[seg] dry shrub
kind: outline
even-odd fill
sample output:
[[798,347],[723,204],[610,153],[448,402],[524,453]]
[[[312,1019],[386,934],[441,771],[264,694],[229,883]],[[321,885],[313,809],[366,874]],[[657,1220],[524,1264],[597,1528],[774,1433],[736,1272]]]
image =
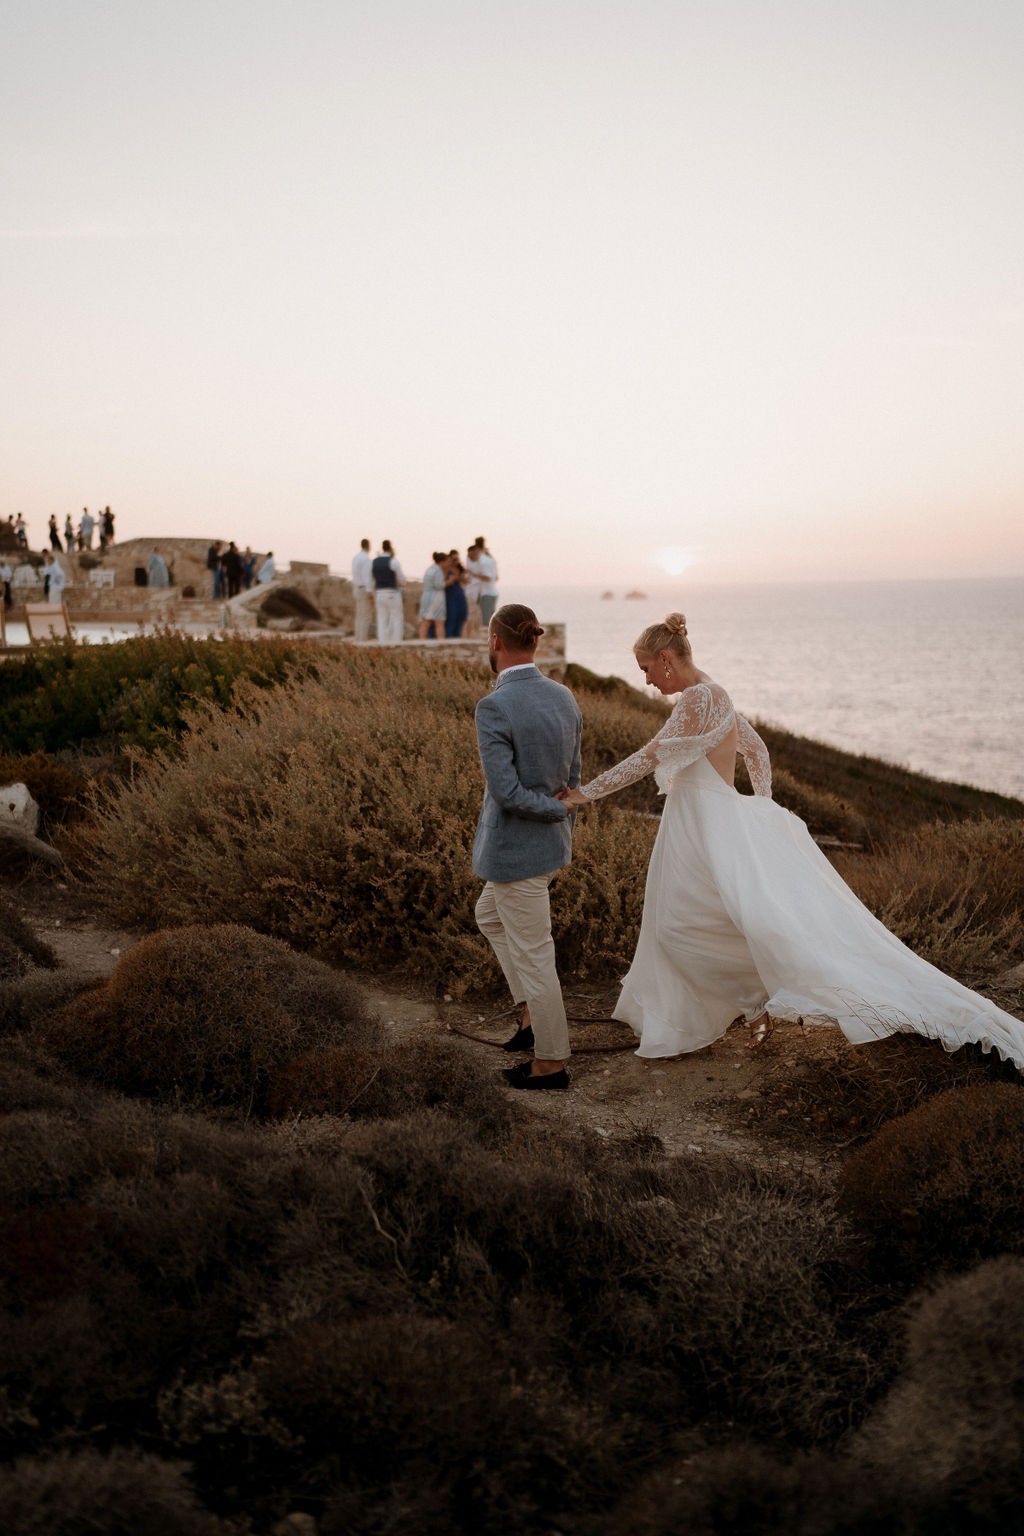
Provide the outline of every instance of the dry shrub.
[[116,1448],[108,1452],[86,1449],[19,1461],[0,1470],[0,1498],[5,1536],[129,1536],[226,1536],[229,1527],[201,1507],[191,1487],[184,1466],[133,1450]]
[[972,1043],[950,1053],[936,1040],[915,1034],[895,1034],[858,1047],[838,1041],[835,1055],[805,1058],[797,1071],[780,1060],[768,1061],[759,1093],[769,1108],[786,1110],[782,1119],[769,1115],[760,1122],[760,1130],[786,1136],[805,1135],[813,1141],[829,1140],[846,1143],[875,1134],[885,1123],[906,1114],[931,1097],[955,1087],[965,1087],[1000,1079],[1017,1080],[1013,1064],[1002,1062],[995,1051],[986,1053]]
[[88,1104],[91,1096],[89,1090],[56,1062],[25,1037],[0,1039],[0,1117],[15,1110],[49,1109],[60,1108],[71,1114]]
[[755,1444],[740,1441],[699,1451],[646,1477],[627,1493],[611,1515],[588,1528],[588,1536],[704,1536],[911,1536],[919,1530],[913,1523],[889,1525],[889,1495],[866,1483],[860,1471],[844,1459],[817,1452],[784,1459]]
[[1024,1260],[1003,1256],[946,1282],[921,1302],[909,1321],[906,1368],[889,1395],[853,1442],[853,1454],[863,1475],[899,1490],[912,1509],[929,1510],[943,1530],[1007,1532],[1024,1529],[1024,1491],[1019,1473],[1024,1457]]
[[[323,1138],[304,1144],[165,1114],[143,1104],[100,1095],[84,1099],[75,1124],[60,1110],[6,1115],[0,1119],[0,1354],[4,1362],[5,1390],[0,1403],[0,1431],[13,1451],[58,1443],[70,1434],[157,1435],[157,1403],[179,1379],[195,1382],[231,1365],[242,1339],[264,1341],[315,1316],[396,1309],[408,1293],[367,1204],[365,1182],[339,1147]],[[162,1429],[164,1443],[177,1443],[170,1420]]]
[[[490,1309],[507,1325],[512,1302],[549,1319],[535,1334],[540,1360],[560,1349],[567,1329],[583,1361],[618,1362],[604,1385],[622,1411],[636,1411],[652,1389],[668,1395],[673,1413],[691,1421],[711,1412],[754,1425],[759,1433],[829,1439],[852,1413],[863,1412],[877,1374],[850,1301],[833,1282],[845,1234],[830,1204],[811,1183],[746,1173],[721,1164],[616,1172],[590,1140],[560,1143],[561,1156],[499,1158],[465,1141],[454,1127],[419,1116],[354,1131],[348,1148],[371,1179],[375,1211],[396,1244],[396,1260],[418,1286],[436,1287],[455,1304]],[[663,1376],[667,1365],[675,1380],[671,1389]]]
[[[132,784],[108,799],[93,825],[70,850],[114,919],[135,926],[229,921],[244,910],[253,926],[341,964],[403,973],[456,994],[493,988],[501,978],[489,947],[477,931],[472,911],[480,888],[471,868],[471,847],[483,789],[472,715],[485,685],[480,667],[392,651],[352,652],[318,658],[318,676],[273,689],[240,688],[230,714],[211,706],[193,711],[189,731],[175,752],[141,766]],[[576,865],[557,881],[552,904],[555,940],[571,956],[563,962],[617,975],[636,941],[646,861],[654,831],[644,819],[616,817],[610,827],[600,814],[576,833]]]
[[0,891],[0,979],[22,974],[29,962],[48,969],[56,969],[57,961],[51,946],[40,940],[7,895]]
[[1007,819],[943,825],[938,823],[919,829],[868,860],[848,856],[836,859],[841,874],[875,915],[909,947],[931,963],[969,983],[996,973],[1024,950],[1024,823]]
[[283,943],[236,924],[161,931],[144,939],[121,958],[106,983],[90,989],[53,1017],[37,1023],[36,1034],[53,1054],[87,1079],[131,1093],[172,1101],[233,1105],[244,1110],[261,1110],[269,1072],[296,1054],[351,1038],[372,1039],[375,1024],[356,985],[321,963],[296,953]]
[[35,1022],[49,1016],[83,991],[90,984],[76,973],[67,970],[32,969],[0,979],[0,1035],[14,1034],[29,1030]]
[[1024,1089],[1011,1083],[991,1083],[944,1092],[886,1126],[866,1145],[853,1154],[840,1172],[839,1206],[869,1243],[872,1260],[880,1274],[902,1281],[915,1281],[941,1269],[961,1270],[987,1257],[1024,1251],[1024,1226],[1021,1222],[1024,1190]]
[[757,1437],[783,1435],[802,1444],[828,1442],[864,1413],[886,1366],[884,1334],[870,1325],[843,1269],[841,1254],[847,1235],[831,1201],[809,1177],[724,1168],[711,1171],[703,1195],[687,1194],[682,1229],[659,1284],[654,1331],[659,1346],[672,1354],[706,1410],[746,1425]]
[[287,1425],[289,1437],[301,1437],[306,1491],[330,1493],[325,1532],[375,1529],[367,1516],[382,1495],[386,1501],[397,1486],[411,1493],[419,1519],[424,1517],[420,1490],[426,1490],[435,1518],[422,1529],[461,1529],[495,1533],[536,1528],[542,1510],[547,1525],[574,1508],[583,1496],[594,1502],[606,1489],[619,1436],[597,1403],[588,1409],[554,1382],[506,1360],[502,1342],[455,1321],[407,1314],[353,1320],[331,1328],[310,1327],[276,1343],[257,1370],[271,1418]]
[[8,979],[22,975],[27,968],[27,962],[24,955],[16,943],[5,932],[0,932],[0,988]]
[[296,1056],[272,1073],[267,1096],[268,1112],[277,1117],[301,1114],[346,1115],[354,1119],[398,1118],[419,1109],[438,1108],[457,1116],[464,1126],[471,1126],[478,1134],[501,1130],[509,1124],[511,1114],[508,1098],[491,1075],[451,1041],[422,1037],[363,1050],[352,1046],[337,1046]]

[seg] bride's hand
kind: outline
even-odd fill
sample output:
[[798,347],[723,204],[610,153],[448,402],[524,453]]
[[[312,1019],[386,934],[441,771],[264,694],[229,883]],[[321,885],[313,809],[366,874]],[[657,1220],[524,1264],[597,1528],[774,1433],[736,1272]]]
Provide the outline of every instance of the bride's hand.
[[588,805],[590,801],[579,790],[566,787],[558,791],[555,797],[574,808],[579,808]]

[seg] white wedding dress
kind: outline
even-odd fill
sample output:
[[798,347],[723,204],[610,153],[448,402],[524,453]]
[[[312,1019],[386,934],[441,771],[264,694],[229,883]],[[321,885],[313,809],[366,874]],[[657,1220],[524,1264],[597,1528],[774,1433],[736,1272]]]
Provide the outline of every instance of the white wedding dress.
[[[717,683],[700,682],[682,693],[665,726],[646,746],[581,789],[586,798],[594,801],[653,771],[666,799],[648,871],[639,944],[612,1016],[629,1024],[640,1038],[638,1056],[658,1059],[696,1050],[715,1041],[741,1016],[750,1022],[766,1010],[772,1018],[837,1022],[849,1040],[857,1045],[897,1032],[916,1032],[939,1040],[950,1052],[971,1041],[1024,1069],[1024,1023],[913,954],[866,909],[820,851],[802,821],[771,800],[771,767],[764,743]],[[756,794],[742,796],[710,763],[707,756],[734,734]]]

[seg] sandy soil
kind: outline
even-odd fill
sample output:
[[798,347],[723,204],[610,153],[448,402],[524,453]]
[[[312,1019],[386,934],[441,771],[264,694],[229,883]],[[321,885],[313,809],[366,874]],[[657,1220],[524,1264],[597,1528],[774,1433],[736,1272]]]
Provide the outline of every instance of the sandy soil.
[[[745,1161],[803,1167],[828,1175],[835,1154],[794,1124],[792,1135],[781,1121],[794,1112],[779,1094],[779,1077],[797,1084],[811,1057],[835,1057],[847,1049],[839,1030],[778,1023],[774,1034],[757,1051],[750,1051],[748,1030],[736,1025],[713,1047],[668,1061],[643,1062],[634,1055],[635,1039],[628,1027],[608,1019],[617,990],[566,990],[573,1054],[569,1092],[515,1095],[524,1112],[570,1123],[586,1123],[598,1136],[619,1137],[638,1132],[658,1137],[667,1153],[724,1152]],[[103,980],[139,937],[107,926],[93,919],[80,894],[58,881],[39,877],[9,892],[38,935],[53,947],[61,967],[87,982]],[[518,1060],[498,1048],[514,1032],[518,1020],[501,998],[495,999],[493,1010],[381,987],[372,977],[356,976],[391,1035],[416,1033],[445,1035],[495,1073]]]

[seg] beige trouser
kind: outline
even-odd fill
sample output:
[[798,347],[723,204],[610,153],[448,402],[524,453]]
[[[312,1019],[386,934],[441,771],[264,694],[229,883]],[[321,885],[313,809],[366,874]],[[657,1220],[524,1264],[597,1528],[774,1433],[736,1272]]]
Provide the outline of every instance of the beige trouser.
[[493,947],[515,1002],[528,1004],[535,1042],[534,1053],[539,1060],[564,1061],[571,1055],[564,1002],[557,974],[550,919],[549,888],[552,874],[511,882],[486,882],[475,909],[477,925]]
[[358,641],[367,641],[370,636],[373,605],[369,592],[365,588],[355,587],[354,592],[354,638]]

